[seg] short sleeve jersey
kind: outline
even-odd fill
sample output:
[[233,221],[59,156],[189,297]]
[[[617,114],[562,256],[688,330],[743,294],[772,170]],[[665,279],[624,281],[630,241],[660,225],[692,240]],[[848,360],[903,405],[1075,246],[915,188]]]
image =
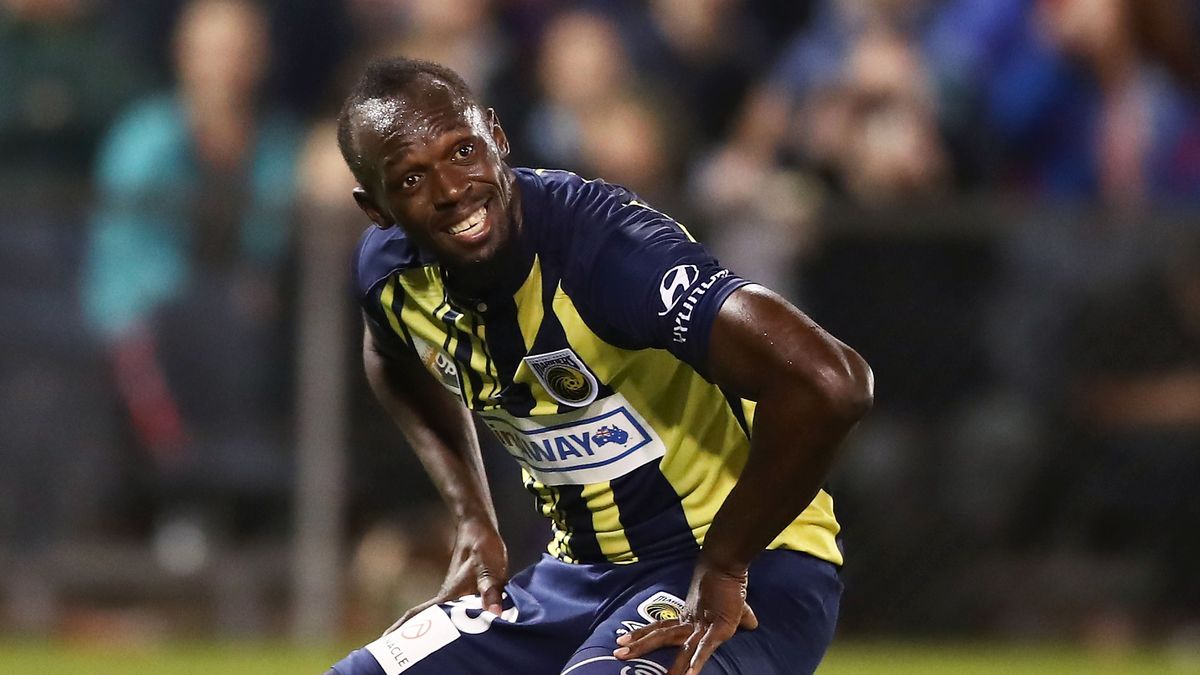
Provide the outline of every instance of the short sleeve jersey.
[[[748,456],[755,404],[728,394],[705,377],[709,333],[718,310],[730,293],[748,283],[724,268],[675,221],[650,207],[622,187],[561,171],[516,169],[523,221],[515,249],[529,261],[527,274],[485,297],[466,300],[448,294],[442,269],[397,228],[370,228],[363,236],[355,261],[355,276],[368,327],[387,348],[414,352],[432,374],[482,420],[521,467],[524,483],[554,527],[549,553],[567,562],[627,562],[672,556],[699,549],[716,512],[732,488]],[[795,549],[838,564],[842,559],[834,538],[839,530],[829,494],[822,490],[806,510],[771,543],[770,548]]]

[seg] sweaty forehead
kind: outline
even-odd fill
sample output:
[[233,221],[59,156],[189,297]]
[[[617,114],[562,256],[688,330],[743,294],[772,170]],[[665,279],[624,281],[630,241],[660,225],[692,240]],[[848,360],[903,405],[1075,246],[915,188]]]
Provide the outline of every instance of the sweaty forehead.
[[456,92],[444,82],[431,78],[422,78],[397,94],[365,100],[356,106],[354,117],[355,126],[364,141],[373,136],[377,139],[424,137],[433,136],[455,128],[468,127],[480,132],[486,131],[480,109],[471,99]]

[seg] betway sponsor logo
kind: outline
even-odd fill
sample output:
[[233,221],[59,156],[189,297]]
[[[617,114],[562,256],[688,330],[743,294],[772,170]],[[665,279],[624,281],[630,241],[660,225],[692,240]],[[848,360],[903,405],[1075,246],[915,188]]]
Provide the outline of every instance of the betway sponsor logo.
[[718,271],[701,283],[693,287],[684,300],[680,309],[676,314],[672,328],[672,337],[674,342],[685,343],[688,337],[693,311],[701,299],[717,281],[729,275],[729,271],[723,269]]
[[[586,424],[573,429],[579,433],[568,432],[555,434],[549,431],[528,435],[504,429],[499,423],[492,429],[506,447],[517,450],[527,461],[545,464],[568,462],[576,458],[595,457],[600,447],[606,444],[606,439],[618,435],[627,439],[629,433],[622,428],[619,421],[614,421],[611,426],[602,426],[593,434],[586,429]],[[623,411],[616,411],[605,417],[620,415]],[[545,466],[546,470],[555,471],[557,467]],[[622,447],[628,443],[619,443]]]
[[483,416],[485,422],[508,451],[528,472],[545,485],[586,484],[611,480],[627,473],[665,454],[665,447],[652,429],[621,395],[614,394],[581,409],[561,414],[524,418],[495,414]]

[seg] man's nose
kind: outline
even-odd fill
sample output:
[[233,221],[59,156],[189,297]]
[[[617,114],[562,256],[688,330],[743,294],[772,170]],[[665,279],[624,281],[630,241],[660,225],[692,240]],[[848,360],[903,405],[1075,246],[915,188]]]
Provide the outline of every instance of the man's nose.
[[469,189],[471,183],[465,173],[458,171],[453,167],[437,168],[433,173],[433,190],[432,195],[435,206],[440,209],[451,208],[457,205],[463,198]]

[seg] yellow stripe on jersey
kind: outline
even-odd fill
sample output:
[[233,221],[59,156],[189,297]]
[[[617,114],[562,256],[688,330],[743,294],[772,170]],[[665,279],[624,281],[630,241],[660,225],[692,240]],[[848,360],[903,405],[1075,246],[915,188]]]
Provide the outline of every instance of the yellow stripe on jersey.
[[522,467],[522,479],[526,489],[537,495],[539,513],[553,523],[553,535],[548,547],[548,552],[553,556],[567,562],[575,562],[568,553],[566,544],[567,534],[567,527],[554,507],[556,500],[553,490],[536,480],[526,469]]
[[439,348],[443,348],[446,338],[446,332],[443,325],[435,321],[434,310],[444,304],[444,297],[433,267],[421,267],[404,271],[399,274],[400,282],[405,292],[400,318],[409,329],[410,334],[418,336]]
[[487,346],[486,333],[486,326],[481,322],[473,320],[474,329],[471,333],[474,347],[473,354],[478,354],[482,357],[484,364],[484,370],[479,372],[485,376],[486,393],[483,397],[483,405],[479,410],[489,410],[498,407],[500,403],[500,394],[502,386],[495,362],[492,358]]
[[[535,257],[529,274],[524,283],[514,296],[517,307],[517,322],[527,350],[531,349],[544,320],[544,312],[542,298],[544,290],[540,260]],[[559,404],[545,389],[543,385],[526,362],[522,361],[517,367],[513,380],[529,387],[536,403],[530,415],[548,415],[557,413]]]
[[[454,354],[455,341],[451,335],[447,348],[447,332],[444,325],[437,318],[445,303],[435,268],[429,267],[420,267],[407,270],[395,275],[404,291],[403,303],[399,317],[415,340],[419,339],[440,352],[444,352],[447,359]],[[468,378],[460,376],[458,384],[461,397],[468,395],[464,386]],[[436,354],[431,354],[429,358],[436,358]]]
[[498,406],[498,400],[489,397],[499,393],[499,379],[492,362],[485,349],[483,339],[484,327],[475,316],[455,309],[447,304],[439,313],[439,318],[445,321],[452,310],[458,312],[452,323],[456,331],[452,354],[458,354],[459,342],[465,342],[470,355],[469,360],[470,371],[480,378],[479,391],[474,390],[474,383],[470,378],[464,377],[464,400],[473,401],[478,398],[482,404],[477,410],[491,409]]
[[396,315],[393,307],[396,282],[396,277],[394,276],[388,279],[382,290],[380,298],[383,310],[393,331],[398,338],[404,340],[404,331]]
[[609,482],[586,485],[581,496],[591,513],[594,532],[601,551],[608,560],[616,560],[622,562],[634,562],[638,559],[632,552],[620,520],[620,512],[614,500],[614,496]]
[[517,318],[519,326],[526,349],[530,349],[534,342],[538,330],[541,326],[544,314],[541,300],[543,291],[540,259],[535,256],[529,274],[520,288],[514,295],[514,300],[517,306]]

